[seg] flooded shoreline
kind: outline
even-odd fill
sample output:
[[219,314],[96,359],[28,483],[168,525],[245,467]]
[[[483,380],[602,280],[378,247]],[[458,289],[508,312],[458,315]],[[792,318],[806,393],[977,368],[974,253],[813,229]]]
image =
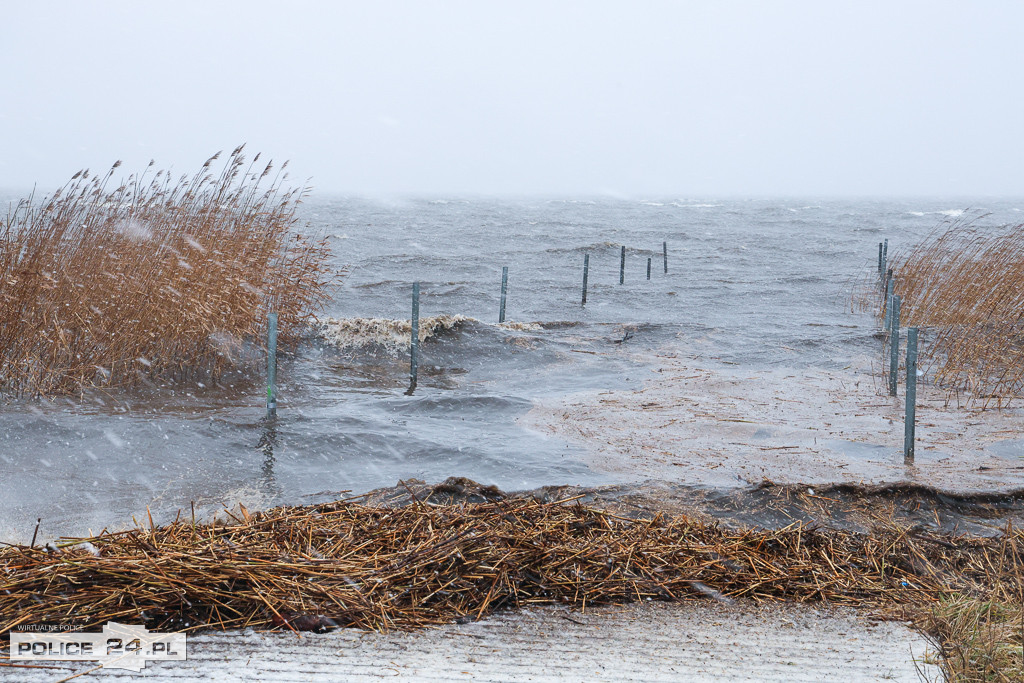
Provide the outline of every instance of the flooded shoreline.
[[[83,535],[150,517],[165,524],[180,514],[210,514],[239,502],[254,510],[330,498],[332,491],[364,492],[412,479],[439,482],[455,474],[517,492],[552,486],[638,486],[649,482],[727,492],[755,488],[764,480],[792,484],[908,482],[950,491],[1009,491],[1024,483],[1020,413],[959,414],[922,388],[917,470],[905,472],[901,463],[902,416],[876,380],[880,346],[875,318],[850,307],[851,286],[874,266],[876,242],[887,236],[893,249],[919,241],[952,206],[912,201],[787,202],[760,200],[642,202],[610,199],[579,203],[536,200],[380,201],[319,196],[303,205],[303,218],[333,245],[331,268],[348,272],[320,319],[336,321],[337,345],[315,334],[280,356],[278,371],[278,422],[266,426],[262,370],[194,381],[171,382],[130,392],[97,391],[45,401],[6,403],[0,414],[0,473],[7,487],[0,503],[0,542],[28,542],[40,517],[40,538]],[[405,348],[412,282],[421,282],[421,318],[439,323],[422,345],[416,395],[408,396],[408,359]],[[509,266],[507,324],[497,324],[502,266]],[[993,222],[1019,214],[1013,199],[987,203]],[[667,241],[668,273],[657,267],[646,281],[646,258],[659,256]],[[591,257],[588,303],[580,306],[583,255]],[[627,247],[624,284],[619,285],[620,247]]]
[[897,483],[932,487],[946,491],[1007,491],[1024,487],[1024,460],[1021,456],[1024,415],[1019,409],[969,410],[950,403],[948,393],[932,385],[919,385],[917,404],[917,442],[915,463],[905,466],[902,452],[904,433],[903,396],[888,396],[869,357],[862,357],[842,370],[784,367],[752,369],[722,363],[696,354],[673,353],[643,354],[649,365],[643,388],[580,393],[558,399],[538,401],[522,421],[525,426],[585,447],[587,463],[596,469],[625,477],[720,487],[743,487],[767,481],[796,484],[851,483],[863,485]]

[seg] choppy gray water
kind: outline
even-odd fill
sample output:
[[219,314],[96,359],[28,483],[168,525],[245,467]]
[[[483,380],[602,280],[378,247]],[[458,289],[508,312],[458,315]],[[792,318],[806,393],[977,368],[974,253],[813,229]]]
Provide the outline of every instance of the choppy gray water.
[[[416,394],[406,396],[408,364],[405,352],[374,345],[343,349],[313,339],[280,363],[280,416],[273,434],[266,431],[260,379],[230,381],[221,386],[179,386],[149,395],[101,396],[5,406],[0,414],[2,498],[0,502],[0,540],[27,541],[41,516],[40,536],[79,535],[150,512],[158,523],[185,514],[243,500],[248,505],[310,502],[341,490],[364,491],[411,477],[435,482],[455,473],[512,490],[557,484],[588,485],[619,483],[588,469],[575,446],[527,430],[516,423],[536,399],[590,389],[609,389],[637,385],[639,368],[628,349],[686,349],[712,361],[761,368],[769,366],[840,368],[877,347],[874,318],[850,311],[849,297],[856,280],[876,267],[878,241],[889,237],[891,252],[913,245],[945,218],[974,205],[992,225],[1023,221],[1024,200],[858,201],[623,199],[576,200],[419,199],[389,202],[314,196],[302,209],[311,228],[329,235],[336,267],[350,269],[324,317],[409,319],[411,282],[422,283],[421,315],[459,314],[474,318],[425,342]],[[501,266],[509,266],[508,321],[541,323],[521,329],[497,327]],[[580,306],[583,254],[590,254],[590,289],[586,308]],[[619,285],[619,245],[627,246],[625,285]],[[669,272],[662,273],[661,242],[668,241]],[[653,258],[651,281],[646,280],[647,257]]]

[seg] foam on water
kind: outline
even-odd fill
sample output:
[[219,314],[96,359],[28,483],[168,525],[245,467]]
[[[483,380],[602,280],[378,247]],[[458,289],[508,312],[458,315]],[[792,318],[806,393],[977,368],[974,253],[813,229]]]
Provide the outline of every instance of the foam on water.
[[[411,332],[411,321],[376,318],[347,318],[341,319],[328,317],[319,321],[318,334],[324,341],[340,349],[352,349],[376,345],[392,351],[406,349],[410,346]],[[461,315],[439,315],[420,319],[418,335],[421,342],[455,329],[474,319]]]
[[908,211],[907,214],[918,217],[923,217],[927,215],[939,215],[954,218],[962,216],[967,211],[964,209],[950,209],[946,210],[924,211]]
[[545,329],[545,324],[534,322],[504,322],[497,325],[498,328],[507,330],[529,332],[540,331]]

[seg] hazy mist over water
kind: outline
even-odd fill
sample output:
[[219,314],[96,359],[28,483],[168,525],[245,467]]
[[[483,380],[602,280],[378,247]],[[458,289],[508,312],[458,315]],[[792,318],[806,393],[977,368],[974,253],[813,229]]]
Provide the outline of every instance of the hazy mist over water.
[[670,2],[368,3],[275,3],[243,2],[151,4],[54,2],[5,4],[0,63],[11,104],[0,111],[0,187],[53,189],[82,167],[103,170],[119,158],[130,172],[156,158],[158,166],[191,172],[213,152],[243,143],[278,160],[290,159],[294,179],[324,192],[366,193],[549,194],[620,196],[981,196],[1020,195],[1022,184],[1024,93],[1019,87],[1024,48],[1019,38],[1024,6],[1015,2]]

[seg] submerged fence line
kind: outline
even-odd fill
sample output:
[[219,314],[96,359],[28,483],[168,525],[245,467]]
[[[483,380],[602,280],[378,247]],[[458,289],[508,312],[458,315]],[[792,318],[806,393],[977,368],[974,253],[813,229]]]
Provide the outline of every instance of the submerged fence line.
[[[882,298],[883,318],[881,334],[885,340],[883,347],[883,357],[888,354],[888,394],[893,397],[898,397],[898,377],[902,296],[895,293],[896,280],[892,269],[886,269],[888,239],[879,244],[878,263],[879,286],[883,292]],[[916,426],[916,402],[918,347],[918,328],[908,328],[906,356],[906,390],[904,402],[904,437],[903,452],[905,465],[913,465],[915,454]]]
[[[420,281],[412,284],[412,304],[410,344],[409,387],[405,394],[410,395],[415,391],[418,381],[419,353],[419,326],[420,316],[419,311]],[[272,312],[268,318],[267,403],[267,419],[276,417],[277,403],[276,380],[276,342],[277,314]],[[502,271],[498,323],[505,324],[508,299],[508,286],[509,266],[503,266]],[[581,305],[586,306],[588,299],[590,267],[590,254],[585,252],[584,257]],[[620,285],[624,280],[626,246],[620,247]],[[652,258],[647,258],[647,280],[651,279]],[[665,269],[667,273],[667,242],[663,242],[663,254],[665,258]]]

